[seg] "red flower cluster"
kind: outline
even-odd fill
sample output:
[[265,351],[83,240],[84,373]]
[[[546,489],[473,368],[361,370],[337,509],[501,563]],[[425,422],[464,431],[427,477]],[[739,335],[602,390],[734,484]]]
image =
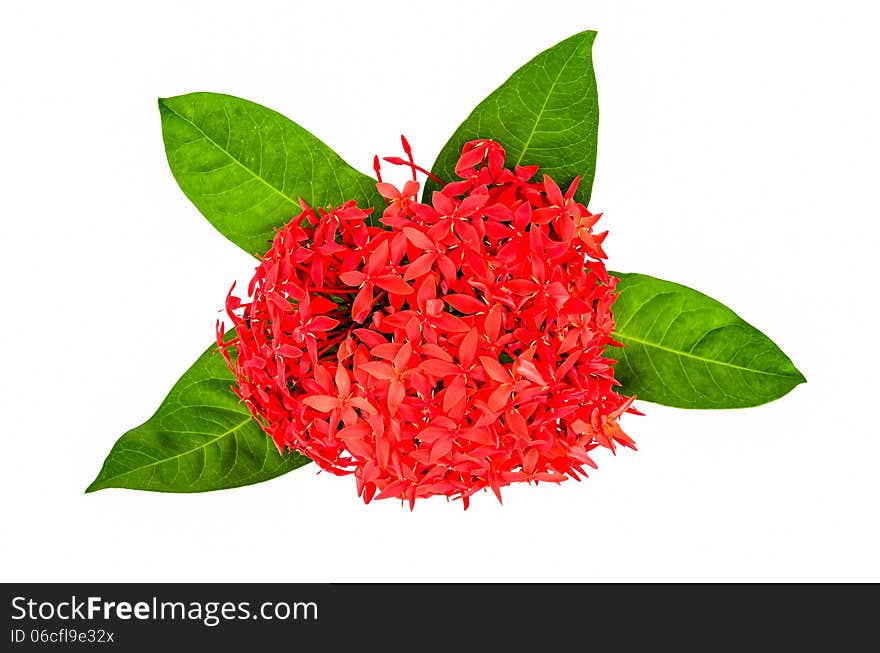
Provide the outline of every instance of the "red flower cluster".
[[612,363],[602,353],[611,340],[615,279],[606,273],[602,243],[607,232],[592,233],[598,217],[574,200],[577,179],[564,194],[549,176],[535,183],[536,165],[504,169],[504,149],[493,140],[467,142],[455,170],[460,179],[434,193],[430,204],[417,203],[418,182],[408,181],[401,190],[381,181],[377,188],[389,202],[380,221],[389,229],[368,225],[368,213],[352,201],[328,210],[309,208],[278,232],[248,287],[249,302],[228,294],[226,308],[237,334],[226,343],[218,323],[218,343],[237,379],[237,393],[279,447],[302,451],[324,469],[337,474],[354,473],[362,499],[394,497],[409,501],[437,494],[468,501],[473,492],[490,487],[501,500],[500,488],[516,481],[560,481],[585,475],[584,466],[596,467],[588,452],[597,447],[635,446],[616,422],[633,400],[616,394]]

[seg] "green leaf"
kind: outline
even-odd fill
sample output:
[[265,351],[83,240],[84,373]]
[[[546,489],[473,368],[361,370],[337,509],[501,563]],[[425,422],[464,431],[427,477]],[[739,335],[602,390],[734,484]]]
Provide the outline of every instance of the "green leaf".
[[[540,165],[539,175],[548,173],[564,190],[578,174],[582,178],[575,197],[581,203],[588,205],[595,171],[599,109],[591,49],[596,33],[592,31],[585,31],[574,35],[541,53],[523,66],[477,106],[442,149],[432,169],[433,173],[447,182],[455,180],[454,168],[465,142],[479,138],[489,138],[498,141],[506,150],[506,166],[523,165]],[[424,194],[425,202],[440,185],[428,179]]]
[[635,395],[641,400],[682,408],[731,408],[755,406],[777,399],[806,380],[786,355],[766,336],[716,300],[685,286],[644,275],[612,273],[621,279],[617,287],[619,295],[613,306],[616,328],[613,335],[623,348],[610,347],[607,355],[616,361],[615,376],[622,383],[621,394]]
[[212,346],[193,364],[174,386],[155,414],[147,422],[123,434],[113,447],[95,481],[87,488],[86,493],[112,487],[167,492],[198,492],[236,487],[266,481],[311,462],[307,457],[297,454],[280,455],[274,444],[230,388],[234,380],[216,346]]
[[276,230],[302,211],[297,199],[302,198],[311,206],[336,205],[353,198],[362,207],[384,207],[385,203],[376,189],[375,181],[352,168],[337,154],[309,132],[280,114],[262,106],[233,96],[200,92],[159,100],[163,136],[168,161],[173,174],[184,193],[202,213],[223,235],[250,253],[260,255],[267,251]]

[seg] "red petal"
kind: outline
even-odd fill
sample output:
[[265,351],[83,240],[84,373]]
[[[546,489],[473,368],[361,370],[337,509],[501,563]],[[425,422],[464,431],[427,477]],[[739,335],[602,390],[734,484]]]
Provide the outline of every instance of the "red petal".
[[421,355],[439,359],[450,363],[454,362],[452,356],[443,348],[438,345],[431,343],[426,343],[420,347],[419,352],[420,350]]
[[338,365],[335,375],[335,381],[340,397],[348,397],[351,392],[351,387],[349,374],[342,365]]
[[372,430],[369,424],[365,422],[358,422],[358,423],[344,427],[337,432],[337,436],[341,438],[363,438],[372,434]]
[[326,316],[316,316],[309,323],[310,330],[314,332],[322,332],[331,330],[339,324],[338,320],[333,319]]
[[498,413],[504,409],[508,405],[511,394],[511,387],[507,385],[502,385],[495,389],[490,396],[486,403],[488,410],[493,413]]
[[435,318],[437,323],[443,330],[452,332],[461,333],[468,331],[470,327],[460,318],[444,312]]
[[459,294],[451,294],[443,297],[444,300],[461,313],[468,314],[483,312],[488,308],[486,304],[475,298],[467,295]]
[[562,216],[555,224],[555,228],[561,240],[568,242],[574,238],[575,234],[575,228],[574,224],[570,218],[566,216]]
[[456,174],[460,177],[466,177],[468,170],[482,162],[485,152],[483,148],[478,147],[462,154],[455,167]]
[[520,359],[516,365],[515,369],[518,374],[542,386],[547,385],[546,382],[536,367],[531,361]]
[[389,360],[394,358],[402,346],[398,343],[383,343],[373,347],[371,353],[380,358]]
[[462,217],[467,217],[473,214],[478,209],[483,206],[488,198],[488,196],[482,195],[472,195],[463,199],[458,209],[458,215]]
[[539,453],[535,448],[530,448],[528,452],[523,457],[522,469],[528,474],[532,474],[534,471],[539,458]]
[[433,376],[440,378],[455,375],[460,375],[461,371],[460,367],[452,363],[433,358],[424,361],[419,365],[419,369]]
[[470,441],[489,446],[494,446],[497,444],[494,435],[484,428],[476,428],[473,427],[461,429],[460,433],[461,437]]
[[351,454],[358,457],[369,460],[373,458],[374,454],[373,449],[366,441],[357,438],[349,437],[343,438],[343,440]]
[[382,469],[387,469],[390,455],[390,443],[386,437],[376,437],[376,456],[378,465]]
[[373,281],[375,285],[389,292],[399,295],[406,295],[411,294],[413,290],[400,276],[392,274],[375,277]]
[[437,257],[437,262],[438,268],[445,279],[451,282],[455,281],[457,277],[457,271],[455,265],[448,256],[442,255]]
[[451,452],[453,448],[453,438],[449,437],[436,440],[431,448],[429,461],[433,464]]
[[375,347],[381,344],[387,344],[387,340],[380,334],[369,329],[364,328],[354,329],[355,335],[366,345],[369,347]]
[[478,335],[476,329],[472,328],[464,337],[459,347],[459,358],[463,367],[467,368],[473,363],[476,353],[478,341]]
[[326,395],[315,395],[303,398],[303,403],[321,412],[330,412],[340,406],[340,401],[338,397]]
[[500,489],[498,478],[494,468],[490,467],[488,471],[488,479],[491,487],[499,502],[503,504]]
[[395,414],[400,403],[402,403],[406,395],[406,388],[399,380],[393,379],[390,383],[388,391],[387,402],[389,410],[392,415]]
[[559,187],[551,177],[545,174],[544,179],[544,187],[549,201],[554,205],[560,207],[564,205],[564,199]]
[[[420,186],[419,181],[409,180],[405,182],[401,195],[405,197],[415,197],[418,193]],[[574,180],[577,181],[578,177]]]
[[427,222],[429,223],[436,219],[440,215],[435,208],[429,205],[417,203],[410,204],[410,209],[417,218],[423,222]]
[[375,407],[369,403],[367,399],[359,397],[353,397],[347,401],[350,405],[363,411],[371,415],[377,414],[377,411]]
[[395,498],[399,497],[410,484],[410,481],[406,480],[399,480],[401,481],[394,482],[383,489],[375,498],[378,499],[389,498],[393,497]]
[[444,411],[448,413],[457,405],[462,403],[466,396],[466,386],[463,376],[457,375],[444,392],[443,407]]
[[409,281],[421,277],[427,273],[431,268],[435,258],[433,254],[425,253],[414,260],[407,266],[403,279]]
[[390,250],[390,259],[393,265],[398,265],[402,260],[406,253],[408,246],[407,238],[401,233],[397,233],[391,241]]
[[511,209],[503,204],[497,203],[484,208],[482,212],[485,216],[494,220],[503,221],[509,221],[513,219],[513,213]]
[[325,390],[327,394],[333,391],[334,384],[334,380],[332,375],[324,365],[318,365],[314,371],[314,377],[316,382],[321,389]]
[[320,296],[313,296],[311,299],[311,309],[313,314],[321,314],[333,311],[338,308],[337,304],[331,300]]
[[436,247],[435,243],[422,232],[415,228],[411,227],[404,227],[402,231],[409,241],[415,246],[427,252],[433,249]]
[[352,305],[352,319],[357,322],[363,322],[371,310],[373,303],[373,297],[372,284],[368,283],[358,292]]
[[500,331],[502,320],[501,305],[495,304],[489,311],[485,317],[484,326],[485,332],[490,342],[495,342],[498,338]]
[[565,194],[565,199],[568,200],[572,199],[576,192],[580,182],[581,178],[578,174],[572,181],[570,185]]
[[537,290],[537,285],[533,281],[522,279],[511,279],[505,284],[510,291],[518,295],[527,295],[533,293]]
[[532,211],[531,206],[527,201],[514,211],[514,224],[518,230],[523,230],[532,220]]
[[427,275],[419,285],[417,290],[416,297],[418,307],[423,311],[425,308],[425,304],[428,300],[436,297],[436,284],[433,275]]
[[514,231],[508,227],[499,223],[490,221],[486,225],[486,231],[490,238],[497,240],[500,240],[511,237],[514,233]]
[[383,327],[388,326],[394,329],[404,329],[407,325],[414,315],[412,311],[404,310],[405,311],[400,311],[387,316],[383,317],[382,322]]
[[268,302],[278,307],[283,312],[295,312],[297,307],[286,298],[276,293],[269,293],[267,297]]
[[360,286],[366,278],[363,272],[352,270],[350,271],[343,272],[337,277],[345,284],[351,286]]
[[390,248],[387,238],[379,244],[370,256],[367,265],[367,273],[371,276],[378,275],[388,263],[390,252]]
[[393,185],[388,183],[377,183],[377,188],[379,192],[384,198],[392,200],[401,198],[401,194],[397,188]]
[[409,364],[413,351],[412,345],[408,342],[405,342],[397,354],[394,358],[393,363],[394,367],[398,370],[405,370]]
[[424,311],[428,316],[437,317],[441,316],[444,312],[444,308],[443,301],[439,299],[427,299],[425,303]]
[[521,440],[529,441],[528,428],[525,419],[514,409],[505,412],[505,416],[507,425],[511,432]]
[[441,438],[445,438],[449,436],[449,429],[437,426],[429,426],[419,431],[418,438],[421,442],[431,443]]
[[507,369],[496,360],[487,356],[480,356],[479,359],[483,367],[489,376],[494,380],[501,383],[511,382],[511,375],[508,369]]
[[363,371],[378,379],[385,380],[390,380],[393,375],[393,369],[390,364],[379,361],[369,361],[358,365],[358,369]]
[[449,216],[455,211],[455,204],[453,200],[442,192],[434,191],[432,194],[432,204],[436,212],[438,212],[438,217],[442,215]]

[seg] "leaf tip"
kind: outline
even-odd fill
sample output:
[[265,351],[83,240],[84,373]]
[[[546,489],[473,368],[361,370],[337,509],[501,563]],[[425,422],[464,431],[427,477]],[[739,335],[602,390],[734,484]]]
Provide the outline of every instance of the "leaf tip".
[[84,494],[89,494],[97,491],[104,488],[99,485],[99,479],[96,479],[85,489]]
[[159,97],[157,100],[157,105],[160,115],[163,119],[163,123],[167,115],[171,113],[171,110],[168,104],[169,98]]
[[594,42],[597,35],[597,30],[587,29],[589,30],[584,30],[573,35],[564,41],[583,41],[590,46]]
[[796,367],[791,359],[786,356],[787,365],[786,366],[786,374],[790,379],[792,383],[791,387],[792,389],[798,385],[808,382],[803,373]]

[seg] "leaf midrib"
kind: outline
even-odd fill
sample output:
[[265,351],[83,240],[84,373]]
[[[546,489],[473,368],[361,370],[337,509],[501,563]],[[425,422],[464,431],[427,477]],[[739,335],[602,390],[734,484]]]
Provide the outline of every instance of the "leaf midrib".
[[155,461],[142,466],[126,470],[122,473],[102,479],[101,484],[139,472],[192,454],[209,446],[231,435],[234,437],[235,432],[242,428],[253,419],[249,414],[246,419],[223,433],[209,440],[198,446],[170,457]]
[[[295,206],[298,202],[270,183],[263,177],[256,173],[231,154],[231,152],[222,146],[209,135],[197,124],[185,116],[176,111],[166,102],[162,99],[162,105],[173,114],[190,125],[206,138],[213,145],[241,168],[246,171],[254,178],[260,181],[268,188]],[[287,161],[287,153],[285,149],[285,165]]]
[[616,331],[611,334],[614,339],[625,340],[646,346],[655,348],[663,351],[706,363],[730,368],[752,373],[787,379],[795,379],[800,378],[796,375],[783,374],[750,368],[722,361],[702,357],[692,353],[671,348],[660,344],[635,337],[626,335]]
[[522,151],[518,157],[515,166],[520,164],[537,130],[537,127],[545,111],[547,104],[563,73],[580,48],[580,44],[578,44],[560,68],[547,93],[541,108],[537,115],[530,133],[526,140]]

